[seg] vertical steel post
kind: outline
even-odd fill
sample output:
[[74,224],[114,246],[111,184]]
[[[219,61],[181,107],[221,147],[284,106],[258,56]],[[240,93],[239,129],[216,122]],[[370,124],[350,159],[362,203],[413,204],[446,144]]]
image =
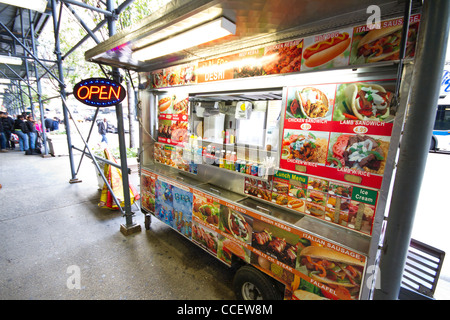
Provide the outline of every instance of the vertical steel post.
[[[42,100],[42,91],[41,84],[38,71],[37,64],[38,63],[34,62],[34,71],[36,79],[36,83],[37,89],[41,123],[42,133],[40,133],[42,136],[42,142],[44,146],[44,153],[42,156],[46,157],[49,153],[46,134],[45,130],[44,117],[44,110]],[[37,53],[36,46],[34,30],[34,25],[33,25],[31,9],[28,10],[29,21],[31,36],[31,51],[35,54]]]
[[[124,197],[124,207],[126,223],[125,225],[121,225],[121,232],[127,235],[141,230],[139,225],[135,224],[133,221],[133,216],[134,214],[131,210],[131,201],[129,189],[129,184],[128,169],[126,151],[126,147],[124,130],[123,113],[122,103],[116,104],[116,111],[118,130],[119,147],[121,164],[122,177]],[[109,35],[111,38],[116,32],[115,22],[116,16],[113,1],[111,0],[107,0],[107,10],[112,13],[111,16],[107,16]],[[120,83],[121,81],[121,76],[118,67],[113,67],[112,69],[113,79]]]
[[409,111],[403,134],[387,224],[383,246],[381,252],[379,270],[377,277],[381,287],[375,289],[373,298],[377,300],[398,300],[406,257],[410,242],[417,202],[427,159],[443,71],[450,24],[450,0],[425,0],[424,4],[416,55],[416,64],[413,77],[414,81],[411,91]]
[[[63,99],[66,99],[67,95],[65,89],[63,71],[61,55],[60,46],[59,32],[58,21],[56,11],[56,1],[52,0],[52,10],[54,30],[55,40],[55,53],[57,57],[58,73],[59,78],[60,82],[60,94]],[[72,177],[69,182],[71,183],[82,182],[77,179],[75,169],[73,157],[73,152],[71,138],[69,118],[66,106],[65,106],[63,102],[62,108],[63,106],[64,121],[66,132],[68,146],[70,166],[71,168],[71,175]],[[61,9],[63,4],[61,2]]]
[[[26,72],[26,82],[27,84],[29,97],[30,103],[31,114],[33,118],[35,118],[33,101],[31,92],[31,88],[29,76],[29,72],[28,59],[24,59],[24,63]],[[28,42],[25,40],[26,34],[25,36],[24,23],[24,19],[23,14],[25,9],[20,9],[20,14],[21,30],[22,40],[25,46]],[[32,21],[30,21],[30,28],[32,25]]]

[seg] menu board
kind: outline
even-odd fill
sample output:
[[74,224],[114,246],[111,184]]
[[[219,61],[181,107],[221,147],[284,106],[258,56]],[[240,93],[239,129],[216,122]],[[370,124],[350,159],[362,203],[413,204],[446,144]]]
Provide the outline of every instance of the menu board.
[[189,103],[187,94],[173,94],[169,95],[164,95],[159,97],[158,104],[158,141],[172,145],[179,145],[188,140]]
[[246,178],[244,192],[249,195],[272,203],[327,222],[335,224],[366,234],[370,235],[372,232],[374,217],[378,198],[378,191],[332,180],[304,175],[280,170],[275,175],[272,181],[268,182],[254,178]]
[[295,87],[289,87],[287,92],[286,111],[284,124],[282,150],[279,168],[349,183],[355,183],[361,186],[379,189],[381,185],[396,111],[392,104],[393,93],[395,89],[395,80],[382,80],[351,83],[344,83]]
[[[349,27],[331,31],[326,33],[309,36],[258,48],[242,51],[234,54],[158,70],[147,73],[148,85],[157,88],[179,86],[198,83],[203,83],[252,77],[320,70],[327,70],[351,66],[359,66],[384,61],[399,60],[399,56],[402,39],[403,17],[381,21],[378,29],[371,29],[367,24]],[[410,21],[406,46],[406,58],[412,58],[415,54],[416,38],[419,30],[420,14],[415,14],[410,17]]]
[[[143,194],[155,194],[155,205],[154,216],[191,240],[210,254],[230,265],[233,254],[250,264],[284,284],[286,299],[358,299],[366,264],[366,257],[356,252],[272,218],[236,204],[186,186],[167,178],[143,169],[141,174]],[[282,192],[281,188],[276,186],[277,192]],[[150,206],[146,203],[142,205],[146,209]],[[312,186],[317,184],[309,181]],[[342,189],[341,194],[346,194]]]

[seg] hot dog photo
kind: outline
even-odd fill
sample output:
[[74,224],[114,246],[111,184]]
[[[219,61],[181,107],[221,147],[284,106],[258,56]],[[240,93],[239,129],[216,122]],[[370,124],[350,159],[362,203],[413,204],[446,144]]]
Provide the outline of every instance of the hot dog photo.
[[344,29],[310,37],[304,39],[304,46],[302,62],[302,70],[311,69],[321,69],[339,67],[348,65],[351,47],[350,47],[352,35],[352,28],[348,29]]

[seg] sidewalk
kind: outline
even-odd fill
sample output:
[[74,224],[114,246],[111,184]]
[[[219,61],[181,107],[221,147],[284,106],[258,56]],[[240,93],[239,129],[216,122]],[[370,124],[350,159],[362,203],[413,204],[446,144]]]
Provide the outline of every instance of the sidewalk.
[[[83,182],[71,184],[69,157],[64,155],[46,158],[39,156],[25,156],[23,152],[11,151],[0,155],[0,243],[0,300],[15,299],[21,300],[38,299],[62,300],[67,299],[163,299],[186,300],[194,299],[207,300],[234,299],[234,294],[231,290],[232,272],[224,265],[157,220],[152,220],[151,230],[144,230],[144,217],[133,204],[135,222],[141,224],[142,232],[125,237],[120,231],[120,225],[126,222],[118,211],[99,208],[97,204],[100,198],[95,169],[89,159],[84,159],[78,177]],[[130,180],[139,189],[137,171],[130,176]],[[77,168],[80,156],[76,155],[74,160]]]

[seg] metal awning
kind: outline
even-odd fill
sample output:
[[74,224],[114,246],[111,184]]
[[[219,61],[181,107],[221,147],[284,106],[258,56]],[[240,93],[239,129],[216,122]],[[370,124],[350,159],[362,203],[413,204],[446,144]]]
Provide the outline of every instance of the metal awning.
[[[366,9],[371,5],[377,5],[380,9],[382,19],[398,16],[403,16],[405,1],[373,0],[357,0],[334,1],[318,0],[314,1],[274,0],[224,0],[220,1],[202,0],[174,0],[136,25],[118,33],[85,53],[85,58],[89,61],[130,69],[145,71],[155,70],[173,65],[230,53],[258,46],[265,45],[327,31],[366,21],[370,15]],[[186,50],[150,60],[145,62],[133,60],[132,53],[150,44],[146,39],[150,37],[163,37],[155,42],[163,39],[168,30],[184,21],[200,19],[206,15],[212,20],[222,16],[236,24],[236,33]],[[420,7],[422,1],[413,1],[412,9]]]
[[[34,31],[34,39],[38,38],[47,22],[51,17],[51,9],[49,8],[43,13],[18,7],[0,3],[0,23],[3,25],[0,28],[0,55],[8,55],[24,59],[31,59],[21,44],[17,40],[28,47],[30,47],[33,40],[32,35],[32,31]],[[6,78],[11,80],[22,80],[27,78],[27,70],[24,62],[21,66],[0,64],[0,79]]]
[[282,100],[282,90],[277,91],[273,90],[274,91],[267,91],[245,92],[236,92],[228,93],[219,94],[221,93],[207,94],[203,94],[193,95],[189,97],[189,101],[197,102],[220,101],[226,102],[241,101],[257,101],[278,100]]

